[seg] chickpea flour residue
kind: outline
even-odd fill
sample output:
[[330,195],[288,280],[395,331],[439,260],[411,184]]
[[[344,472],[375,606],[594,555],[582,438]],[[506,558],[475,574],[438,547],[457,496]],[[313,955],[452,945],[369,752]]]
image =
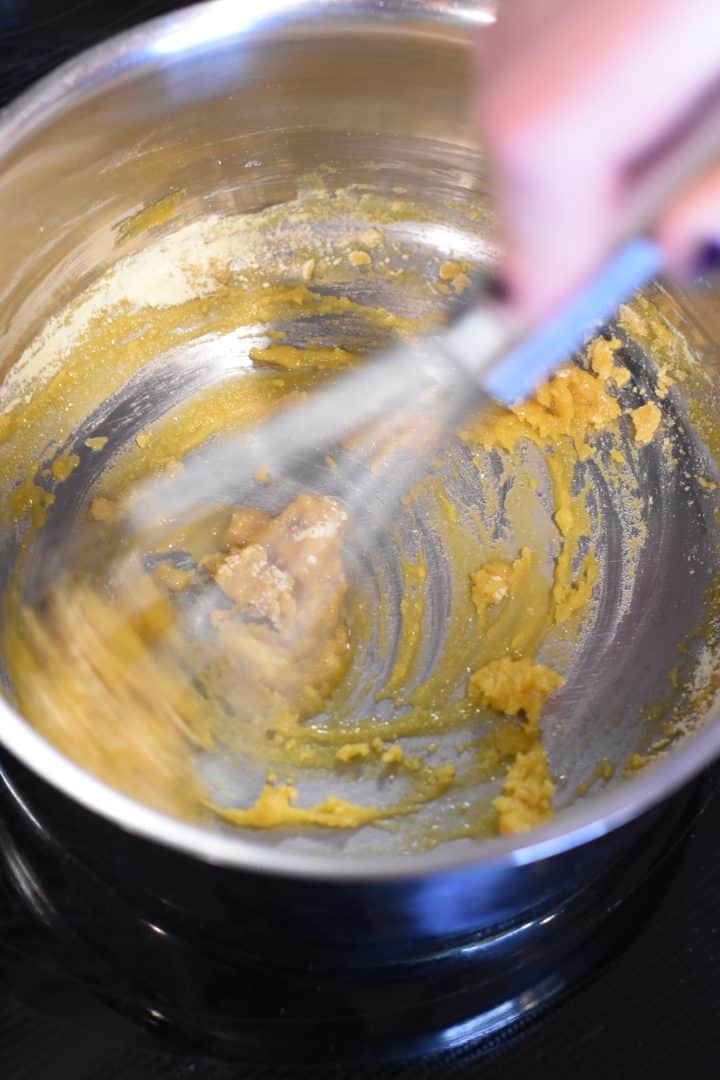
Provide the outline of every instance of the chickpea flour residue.
[[[554,785],[538,722],[565,680],[567,656],[592,611],[598,581],[589,482],[577,487],[578,465],[593,458],[609,485],[624,485],[628,465],[626,431],[640,447],[662,436],[662,413],[651,401],[630,411],[617,400],[631,373],[615,358],[620,342],[599,338],[590,343],[582,365],[564,367],[522,406],[467,422],[456,443],[475,468],[479,507],[459,506],[453,495],[454,456],[446,451],[403,501],[402,513],[427,530],[448,569],[450,602],[439,653],[427,662],[427,605],[434,572],[423,544],[400,550],[400,597],[392,613],[390,592],[354,582],[346,559],[355,523],[341,500],[313,491],[297,492],[273,510],[252,504],[220,509],[203,529],[182,533],[102,583],[80,572],[56,580],[43,607],[28,609],[17,583],[6,601],[4,647],[13,694],[22,713],[60,749],[108,782],[160,809],[191,819],[216,815],[234,826],[259,829],[394,827],[446,802],[445,827],[431,839],[525,831],[551,816]],[[295,331],[313,319],[352,317],[381,335],[413,334],[428,321],[351,299],[344,275],[395,276],[400,291],[464,290],[469,265],[440,264],[430,285],[399,268],[382,230],[393,214],[377,199],[375,222],[320,251],[298,240],[295,263],[271,270],[246,220],[210,221],[179,231],[178,252],[206,251],[204,267],[181,261],[176,290],[153,307],[137,295],[138,268],[153,267],[145,251],[114,268],[92,296],[84,294],[26,355],[24,368],[35,379],[28,403],[7,406],[0,423],[5,475],[18,477],[6,513],[23,532],[27,555],[84,454],[100,454],[111,433],[83,427],[97,405],[144,369],[200,338],[249,338],[247,361],[221,381],[179,401],[127,445],[85,497],[85,528],[96,532],[98,546],[111,545],[131,485],[152,472],[182,468],[181,459],[213,435],[255,424],[361,358],[363,350],[348,340],[292,342]],[[203,785],[197,762],[208,753],[229,756],[259,779],[259,791],[243,805],[225,805]],[[189,638],[180,612],[195,596],[213,597],[207,620],[212,648]],[[373,651],[391,658],[359,714],[363,658]],[[495,783],[491,807],[471,806],[473,788],[479,783]],[[247,258],[255,245],[257,268],[233,269],[239,251]],[[463,743],[451,761],[446,750],[454,732]],[[283,229],[287,223],[275,209],[264,224]],[[259,488],[273,495],[273,476],[258,476]],[[53,366],[53,333],[62,350],[62,366]],[[386,637],[393,618],[398,627],[395,641]],[[307,777],[320,798],[305,795]]]

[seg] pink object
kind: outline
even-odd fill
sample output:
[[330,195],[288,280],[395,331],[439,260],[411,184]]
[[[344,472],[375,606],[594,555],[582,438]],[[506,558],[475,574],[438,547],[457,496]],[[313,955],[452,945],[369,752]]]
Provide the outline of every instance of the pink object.
[[[478,91],[478,116],[490,154],[499,205],[505,221],[506,249],[503,267],[515,307],[523,316],[536,317],[552,307],[598,266],[623,235],[665,159],[705,108],[720,101],[720,2],[713,0],[514,0],[501,6],[499,21],[482,64],[483,74]],[[697,246],[720,236],[720,168],[690,187],[657,225],[656,235],[665,249],[669,267],[688,273]]]
[[720,249],[720,164],[694,183],[679,197],[660,221],[654,232],[666,255],[667,265],[681,276],[690,276],[703,267],[696,265],[706,248]]

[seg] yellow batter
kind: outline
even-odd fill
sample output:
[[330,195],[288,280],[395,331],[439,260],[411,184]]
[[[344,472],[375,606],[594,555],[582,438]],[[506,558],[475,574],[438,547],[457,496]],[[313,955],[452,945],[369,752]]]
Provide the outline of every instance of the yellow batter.
[[[442,655],[430,672],[420,676],[428,569],[422,550],[406,555],[393,665],[375,699],[392,703],[391,715],[349,718],[357,673],[353,660],[373,633],[383,645],[383,596],[376,613],[353,587],[342,555],[354,523],[340,502],[313,493],[300,494],[275,516],[250,506],[228,510],[197,536],[183,535],[154,552],[152,570],[131,561],[117,580],[99,586],[84,574],[61,579],[40,611],[29,609],[11,592],[3,643],[14,694],[22,713],[68,755],[127,793],[171,813],[192,818],[214,812],[237,827],[350,829],[412,815],[463,784],[453,763],[433,760],[434,742],[408,752],[402,741],[462,729],[493,713],[510,719],[470,744],[471,776],[493,776],[498,785],[490,827],[505,833],[527,830],[551,816],[554,787],[537,722],[564,675],[540,655],[558,636],[570,643],[591,607],[598,563],[586,543],[590,527],[586,490],[574,489],[575,466],[596,453],[600,434],[612,441],[608,476],[625,465],[616,436],[631,421],[638,444],[646,444],[662,430],[660,410],[649,402],[624,415],[616,395],[631,376],[614,356],[618,341],[591,341],[583,367],[566,366],[516,409],[474,419],[461,433],[468,447],[494,451],[509,482],[508,513],[525,544],[508,551],[480,524],[460,514],[439,477],[430,475],[408,495],[407,506],[424,503],[452,560],[452,606]],[[5,474],[20,474],[5,512],[26,528],[26,546],[51,510],[57,485],[67,481],[80,460],[70,447],[47,464],[48,446],[62,446],[91,406],[156,358],[194,336],[226,334],[266,320],[288,324],[311,316],[355,313],[384,333],[414,333],[424,324],[315,288],[338,273],[337,264],[299,251],[298,281],[236,276],[222,265],[201,297],[139,310],[123,302],[95,317],[64,356],[63,366],[0,419]],[[132,484],[151,472],[176,469],[181,458],[213,435],[252,425],[360,358],[344,345],[295,347],[285,341],[250,349],[253,369],[209,388],[167,413],[114,463],[88,502],[88,520],[101,545],[111,539]],[[221,744],[272,771],[253,803],[240,807],[215,806],[196,777],[195,756]],[[213,583],[216,593],[209,619],[215,639],[209,654],[184,639],[176,603]],[[348,262],[359,274],[382,273],[382,233],[375,228],[353,238]],[[552,500],[551,516],[539,526],[540,493],[523,455],[530,445],[541,454]],[[324,776],[325,797],[308,804],[293,777],[300,769]],[[369,800],[347,800],[334,790],[346,770],[365,781]],[[468,265],[445,263],[437,277],[462,291]],[[397,786],[397,795],[381,803],[372,798],[378,782]],[[83,440],[92,453],[104,449],[103,432]],[[163,217],[124,226],[125,235],[159,223]],[[174,192],[161,214],[173,214],[180,194]]]

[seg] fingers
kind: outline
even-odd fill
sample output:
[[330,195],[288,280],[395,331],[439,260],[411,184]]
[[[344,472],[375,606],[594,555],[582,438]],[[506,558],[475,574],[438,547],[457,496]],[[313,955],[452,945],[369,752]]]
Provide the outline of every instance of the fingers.
[[[555,304],[597,266],[627,228],[629,208],[642,203],[643,166],[659,167],[654,152],[720,70],[720,5],[714,0],[582,0],[513,0],[513,19],[499,24],[495,50],[485,48],[485,69],[478,82],[478,114],[491,162],[498,203],[505,225],[506,253],[503,268],[517,310],[535,317]],[[521,13],[528,13],[528,25],[523,25]]]
[[681,277],[691,278],[712,269],[718,270],[720,262],[720,164],[711,171],[689,186],[664,215],[655,231],[655,235],[664,250],[669,271]]

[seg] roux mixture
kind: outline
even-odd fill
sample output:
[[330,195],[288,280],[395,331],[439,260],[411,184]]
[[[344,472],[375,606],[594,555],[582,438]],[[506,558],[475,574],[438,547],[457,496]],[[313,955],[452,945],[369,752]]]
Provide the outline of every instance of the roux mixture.
[[[337,283],[395,274],[408,292],[462,293],[472,281],[472,266],[459,259],[430,268],[423,281],[388,257],[383,225],[403,208],[376,198],[373,223],[320,253],[299,243],[293,270],[235,265],[248,235],[219,220],[187,227],[176,249],[189,251],[176,292],[150,302],[132,294],[132,256],[77,300],[25,355],[33,393],[0,416],[5,475],[18,474],[7,512],[23,532],[23,556],[5,607],[4,650],[13,695],[22,714],[59,748],[112,785],[164,811],[188,818],[219,817],[235,826],[260,829],[388,827],[450,799],[450,823],[430,840],[525,831],[552,816],[555,785],[543,741],[543,716],[564,684],[568,657],[592,612],[598,585],[590,483],[578,483],[578,465],[593,459],[612,488],[624,489],[638,547],[647,539],[633,501],[635,460],[653,440],[663,440],[662,385],[653,401],[638,387],[631,407],[618,399],[631,381],[619,338],[591,340],[579,363],[565,366],[522,405],[468,421],[455,441],[475,472],[484,510],[458,502],[443,452],[402,502],[402,512],[440,537],[450,570],[450,603],[440,653],[424,668],[424,622],[432,572],[421,544],[402,552],[397,640],[384,639],[388,600],[353,573],[353,507],[321,491],[297,490],[270,509],[259,496],[273,494],[273,474],[258,475],[258,501],[217,508],[194,529],[178,529],[152,549],[131,552],[119,529],[134,483],[152,473],[181,471],[183,458],[211,436],[254,424],[361,359],[373,336],[412,334],[428,324],[427,315],[400,314],[354,298]],[[30,606],[19,582],[58,500],[82,459],[105,453],[112,434],[97,406],[158,360],[197,341],[226,341],[255,326],[272,327],[247,349],[248,363],[181,400],[122,447],[82,496],[82,528],[98,551],[125,551],[109,570],[83,567],[55,575],[39,605]],[[246,803],[221,802],[202,780],[202,759],[218,751],[259,781]],[[366,341],[293,341],[293,328],[314,319],[361,319]],[[361,708],[362,661],[373,650],[393,659]],[[176,192],[160,215],[149,207],[121,228],[122,238],[159,225],[182,205]],[[478,781],[495,783],[493,799],[479,807],[468,795]],[[203,602],[203,633],[190,632],[184,614]],[[191,254],[203,243],[209,253],[200,269]],[[341,452],[363,457],[363,447],[350,442]]]

